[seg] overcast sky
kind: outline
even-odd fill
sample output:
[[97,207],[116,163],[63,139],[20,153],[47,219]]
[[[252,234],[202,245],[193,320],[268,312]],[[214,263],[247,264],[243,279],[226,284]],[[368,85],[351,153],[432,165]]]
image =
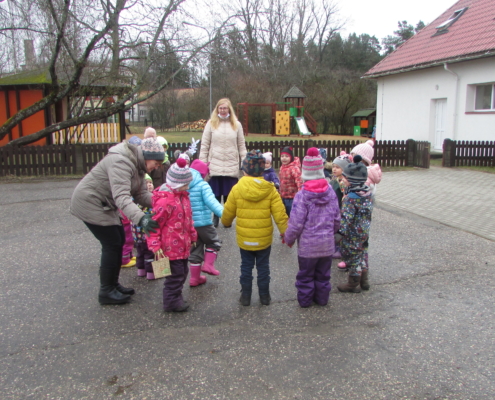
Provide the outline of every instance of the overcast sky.
[[372,36],[374,35],[380,40],[388,35],[392,35],[394,30],[397,30],[397,22],[405,20],[414,26],[421,20],[426,24],[431,22],[449,8],[457,2],[457,0],[412,0],[408,1],[400,0],[337,0],[338,7],[341,10],[340,15],[348,20],[343,36],[347,35],[354,32],[358,34],[366,33]]

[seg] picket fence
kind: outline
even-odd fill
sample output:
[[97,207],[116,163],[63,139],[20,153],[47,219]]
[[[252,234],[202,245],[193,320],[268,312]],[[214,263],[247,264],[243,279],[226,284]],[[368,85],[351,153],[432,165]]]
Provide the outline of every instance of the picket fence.
[[495,141],[456,141],[449,139],[445,139],[443,145],[443,153],[442,166],[447,167],[472,166],[480,166],[495,167]]
[[[9,146],[0,147],[0,175],[27,176],[62,175],[76,175],[85,174],[104,157],[115,143],[101,143],[95,144],[32,146],[19,147]],[[385,167],[405,166],[429,168],[430,143],[426,142],[419,142],[412,140],[407,141],[376,141],[374,146],[375,152],[374,161]],[[327,152],[327,159],[332,160],[343,151],[349,153],[353,147],[362,142],[353,140],[326,141],[309,139],[302,141],[298,140],[276,141],[265,141],[245,142],[248,150],[258,149],[264,152],[273,152],[273,165],[276,170],[280,167],[280,153],[282,148],[286,146],[292,146],[294,155],[302,159],[310,147],[326,148]],[[170,143],[168,151],[169,158],[173,161],[174,150],[186,151],[191,143]]]

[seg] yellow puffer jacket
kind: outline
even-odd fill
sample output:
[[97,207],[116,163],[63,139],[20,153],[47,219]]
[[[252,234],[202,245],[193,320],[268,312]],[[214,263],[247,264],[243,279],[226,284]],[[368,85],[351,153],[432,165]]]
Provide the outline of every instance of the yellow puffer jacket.
[[233,219],[237,217],[236,225],[237,241],[239,247],[245,250],[256,251],[265,249],[271,245],[273,232],[272,215],[280,233],[284,234],[287,228],[288,217],[286,213],[282,200],[273,183],[266,181],[260,177],[244,176],[231,190],[224,208],[221,221],[224,226],[231,226]]

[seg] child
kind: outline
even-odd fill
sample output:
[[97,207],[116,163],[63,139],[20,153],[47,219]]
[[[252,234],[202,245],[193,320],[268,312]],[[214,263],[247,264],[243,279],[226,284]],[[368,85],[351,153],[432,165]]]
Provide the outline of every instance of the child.
[[317,148],[310,148],[303,160],[302,169],[302,179],[304,183],[301,191],[296,194],[293,202],[292,211],[284,238],[285,243],[291,247],[297,238],[298,242],[298,255],[299,271],[297,275],[295,285],[298,290],[297,298],[300,306],[304,308],[311,306],[313,301],[319,305],[324,306],[328,303],[329,295],[331,290],[330,275],[332,260],[332,255],[335,251],[334,235],[340,228],[340,212],[336,194],[330,187],[324,176],[323,160],[319,154]]
[[[341,151],[340,156],[335,158],[332,164],[332,177],[330,181],[330,185],[335,192],[336,193],[339,205],[340,210],[342,206],[342,199],[344,195],[346,186],[343,177],[342,173],[344,168],[352,161],[352,156],[344,152],[346,151]],[[341,258],[340,246],[336,242],[336,250],[332,258]],[[337,264],[340,270],[346,270],[348,265],[343,261]]]
[[[136,251],[136,257],[137,277],[145,277],[149,280],[153,280],[155,279],[151,263],[154,258],[154,254],[148,247],[145,234],[139,225],[132,224],[133,233]],[[152,193],[154,188],[152,179],[147,173],[145,176],[148,191]],[[144,207],[138,204],[138,207],[146,214],[151,214],[151,208]]]
[[190,169],[192,176],[192,181],[189,187],[189,193],[192,209],[194,225],[198,235],[197,245],[192,249],[189,259],[191,275],[190,276],[190,286],[197,286],[206,283],[206,277],[200,275],[201,271],[205,272],[211,275],[218,275],[221,273],[216,269],[214,264],[218,253],[221,247],[221,243],[211,217],[212,211],[219,219],[222,215],[223,207],[216,199],[210,186],[204,179],[209,174],[209,169],[206,163],[197,159],[192,162]]
[[157,136],[156,141],[163,147],[165,154],[164,160],[160,166],[154,170],[149,173],[153,181],[153,187],[158,188],[166,182],[166,175],[170,166],[170,162],[168,158],[168,143],[166,139],[162,136]]
[[364,143],[355,146],[351,151],[352,156],[356,155],[360,155],[362,157],[362,161],[366,166],[368,170],[368,179],[366,185],[370,187],[371,195],[374,198],[376,191],[376,185],[381,182],[382,172],[379,164],[372,164],[374,153],[374,140],[369,140]]
[[272,182],[277,190],[278,190],[280,186],[280,182],[272,166],[272,154],[271,152],[262,153],[265,160],[265,169],[263,172],[263,177],[266,181],[271,182]]
[[182,312],[187,311],[189,305],[183,300],[182,290],[188,274],[188,259],[191,247],[195,245],[197,234],[193,226],[191,206],[187,189],[192,179],[192,175],[184,159],[178,159],[176,163],[171,166],[167,173],[166,183],[153,192],[152,204],[154,213],[152,218],[159,223],[159,230],[155,233],[151,233],[147,240],[148,246],[158,258],[169,257],[170,263],[171,275],[165,277],[163,293],[163,306],[165,311]]
[[252,272],[255,264],[257,269],[257,281],[261,305],[269,305],[271,300],[269,289],[270,275],[269,261],[273,232],[272,215],[279,230],[282,236],[287,228],[287,217],[282,201],[274,185],[264,180],[262,176],[265,166],[265,160],[259,150],[253,150],[247,154],[242,164],[242,170],[244,175],[232,189],[228,197],[222,216],[222,224],[227,227],[232,225],[233,219],[237,217],[236,231],[237,235],[237,242],[240,248],[241,260],[241,271],[240,282],[242,290],[240,301],[243,306],[250,306],[253,276]]
[[342,206],[342,215],[340,233],[342,235],[341,248],[342,256],[349,269],[348,283],[337,286],[338,291],[358,293],[362,290],[369,290],[367,253],[369,233],[373,206],[369,187],[365,185],[368,175],[367,167],[361,161],[362,159],[360,155],[356,155],[353,159],[354,163],[350,163],[344,168],[343,175],[347,186],[346,191]]
[[121,219],[124,230],[125,236],[125,242],[122,249],[122,263],[121,267],[123,268],[134,267],[136,264],[136,257],[133,257],[134,242],[134,238],[132,233],[132,229],[131,222],[119,208],[119,210],[121,215]]
[[280,158],[282,165],[279,172],[280,182],[280,195],[285,206],[287,214],[290,218],[290,214],[294,197],[296,193],[302,188],[301,171],[301,166],[299,158],[293,156],[292,148],[287,146],[282,149]]

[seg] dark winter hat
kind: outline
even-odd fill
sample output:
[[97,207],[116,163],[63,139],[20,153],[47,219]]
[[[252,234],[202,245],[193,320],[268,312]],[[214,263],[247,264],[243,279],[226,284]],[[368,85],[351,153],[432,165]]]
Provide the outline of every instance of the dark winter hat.
[[165,157],[164,147],[156,140],[156,138],[151,137],[146,139],[142,140],[141,147],[143,154],[145,160],[152,160],[163,161]]
[[262,176],[265,168],[265,160],[260,150],[253,150],[248,152],[245,158],[242,163],[242,169],[246,174],[250,176],[257,177]]
[[302,175],[301,177],[303,181],[306,181],[320,179],[324,179],[324,169],[323,160],[317,148],[313,147],[313,148],[308,149],[307,154],[303,159],[302,168]]
[[186,160],[182,158],[179,158],[176,163],[172,164],[172,165],[167,172],[166,178],[166,182],[172,189],[176,189],[188,184],[192,181],[193,177],[191,172],[187,166]]
[[353,161],[352,158],[353,157],[349,154],[346,154],[345,151],[341,151],[340,155],[333,160],[333,164],[335,164],[339,166],[342,170],[350,163]]
[[284,154],[286,154],[290,156],[290,161],[291,163],[294,159],[293,151],[292,147],[286,146],[281,151],[281,155]]
[[354,157],[353,163],[349,163],[343,170],[343,176],[352,184],[363,184],[367,181],[368,173],[367,168],[362,161],[362,158],[359,154]]

